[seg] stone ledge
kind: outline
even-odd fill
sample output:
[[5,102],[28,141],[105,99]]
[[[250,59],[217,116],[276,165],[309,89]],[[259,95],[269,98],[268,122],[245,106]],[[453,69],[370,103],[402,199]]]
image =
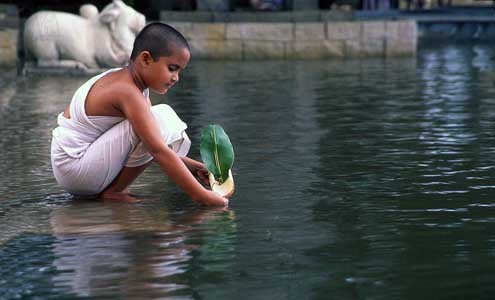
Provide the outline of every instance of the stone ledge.
[[200,39],[196,40],[192,40],[189,42],[191,49],[191,53],[192,57],[196,57],[200,59],[221,59],[240,60],[243,58],[243,54],[242,43],[239,41],[215,40],[203,40]]
[[321,22],[317,22],[319,23],[295,23],[294,32],[294,38],[297,40],[324,40],[326,36],[326,27],[325,29],[326,24]]
[[288,41],[293,39],[293,23],[278,23],[274,24],[268,23],[230,23],[226,25],[226,39],[256,40],[279,41]]
[[243,58],[248,60],[252,60],[254,59],[258,60],[269,59],[282,59],[286,58],[285,42],[280,41],[243,41]]
[[326,22],[327,30],[327,39],[334,40],[361,39],[362,26],[361,22]]
[[42,76],[46,75],[65,76],[72,76],[76,77],[81,76],[93,76],[101,73],[107,70],[103,68],[87,69],[74,68],[60,67],[54,68],[56,67],[40,67],[36,66],[36,64],[32,62],[27,62],[24,67],[23,72],[26,75],[37,75]]
[[414,21],[343,21],[345,22],[289,23],[213,23],[209,24],[201,23],[181,22],[169,23],[183,33],[190,41],[193,57],[204,59],[313,59],[340,58],[385,57],[394,56],[415,55],[417,43],[417,29]]
[[344,41],[314,40],[308,40],[306,41],[295,41],[289,45],[289,49],[287,55],[287,59],[317,59],[338,58],[342,58],[345,56],[345,52]]
[[0,66],[5,67],[13,67],[17,65],[18,37],[19,33],[17,29],[5,28],[0,28]]

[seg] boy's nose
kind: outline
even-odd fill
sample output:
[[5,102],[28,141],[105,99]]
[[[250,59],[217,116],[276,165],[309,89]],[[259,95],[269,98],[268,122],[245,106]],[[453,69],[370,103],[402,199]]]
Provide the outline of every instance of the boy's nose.
[[172,75],[172,81],[174,82],[178,82],[179,80],[179,75],[178,74],[176,75]]

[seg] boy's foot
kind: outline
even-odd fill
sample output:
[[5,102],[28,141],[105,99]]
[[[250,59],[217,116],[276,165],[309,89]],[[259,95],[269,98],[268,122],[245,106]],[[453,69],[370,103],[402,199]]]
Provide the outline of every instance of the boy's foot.
[[132,193],[130,189],[128,188],[127,188],[123,190],[122,193],[127,194],[131,196],[137,197],[136,196],[136,194]]
[[133,202],[139,202],[141,201],[137,198],[132,194],[131,194],[129,190],[125,190],[121,192],[113,192],[107,191],[100,194],[100,199],[104,200],[105,201],[119,201],[132,203]]

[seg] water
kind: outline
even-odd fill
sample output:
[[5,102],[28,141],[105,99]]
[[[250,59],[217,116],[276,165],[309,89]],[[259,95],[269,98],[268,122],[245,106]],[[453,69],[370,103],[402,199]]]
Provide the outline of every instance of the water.
[[182,76],[180,84],[166,96],[152,96],[153,103],[168,102],[189,125],[193,157],[199,157],[199,133],[204,124],[219,123],[226,129],[236,150],[235,175],[237,188],[229,209],[207,209],[196,206],[153,165],[132,187],[144,200],[136,204],[75,200],[61,190],[52,177],[49,160],[50,133],[56,117],[85,78],[43,77],[12,79],[13,73],[0,74],[0,158],[2,169],[0,180],[0,299],[73,299],[77,298],[184,299],[490,299],[495,291],[495,88],[494,47],[479,45],[446,45],[434,48],[422,48],[415,59],[309,62],[194,62]]

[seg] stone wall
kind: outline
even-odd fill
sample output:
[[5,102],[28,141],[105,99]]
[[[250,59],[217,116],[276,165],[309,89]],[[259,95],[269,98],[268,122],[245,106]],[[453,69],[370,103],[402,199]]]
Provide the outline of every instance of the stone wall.
[[342,22],[314,22],[246,23],[216,23],[172,22],[168,23],[184,34],[190,43],[192,54],[195,58],[206,59],[232,59],[239,60],[284,59],[318,59],[411,56],[415,55],[417,44],[417,27],[415,21],[346,21]]
[[9,28],[0,28],[0,67],[15,67],[17,63],[17,56],[18,34],[18,30]]
[[18,55],[19,20],[17,16],[17,8],[12,5],[0,5],[0,67],[16,67],[18,59]]

